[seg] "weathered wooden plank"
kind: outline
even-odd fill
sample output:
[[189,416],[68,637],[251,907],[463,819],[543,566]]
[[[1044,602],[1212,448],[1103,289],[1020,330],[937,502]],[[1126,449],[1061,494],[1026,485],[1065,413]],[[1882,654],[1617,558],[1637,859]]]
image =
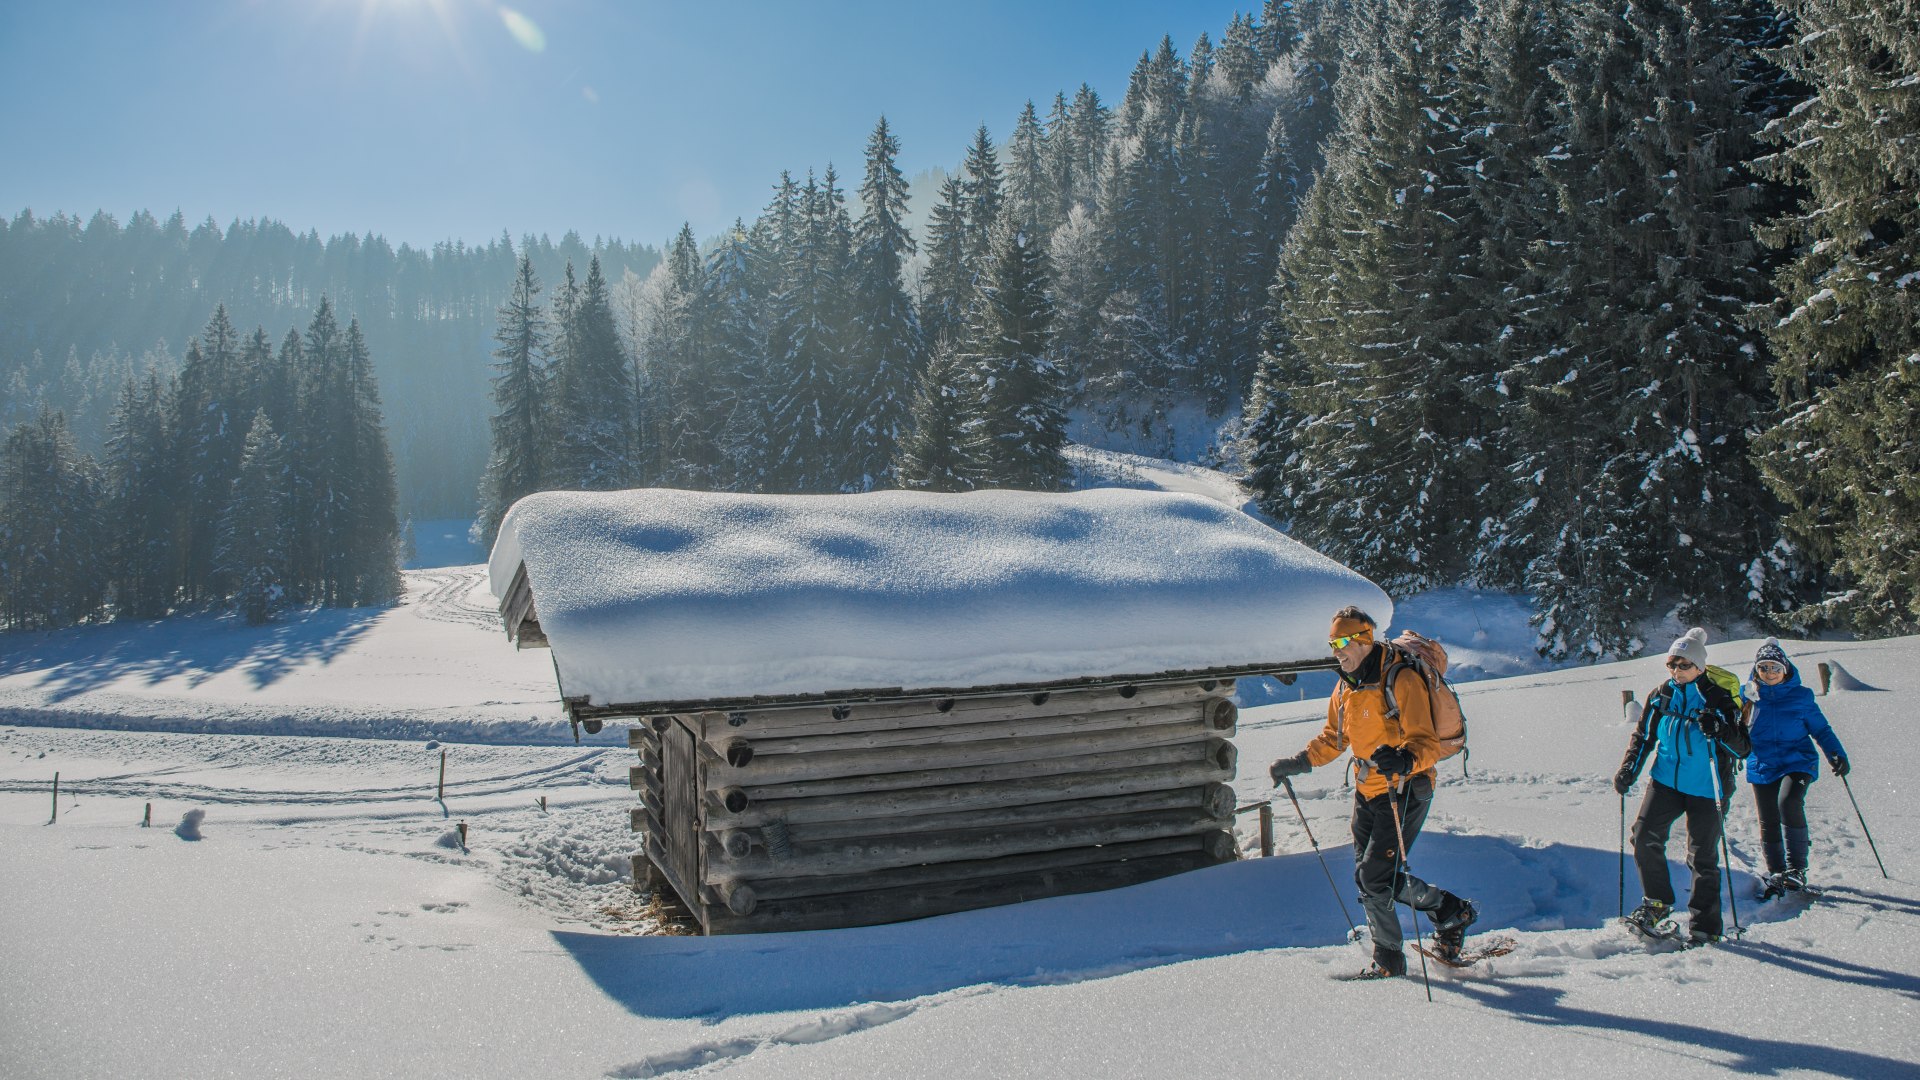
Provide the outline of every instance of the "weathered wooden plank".
[[893,748],[904,750],[927,746],[1058,735],[1149,726],[1195,719],[1204,719],[1213,730],[1230,738],[1238,709],[1226,698],[1210,698],[1197,701],[1143,707],[943,725],[804,736],[781,735],[747,738],[733,734],[718,740],[708,736],[706,745],[715,750],[726,749],[735,752],[744,744],[758,760],[797,755]]
[[1200,682],[1137,686],[1131,695],[1122,695],[1120,687],[894,701],[747,710],[703,710],[693,714],[703,738],[714,742],[740,736],[755,740],[899,731],[922,727],[946,727],[1020,719],[1032,719],[1198,703],[1209,698],[1224,698],[1231,688],[1218,683],[1206,690]]
[[1020,778],[1051,776],[1208,760],[1229,771],[1237,764],[1237,750],[1225,739],[1210,737],[1194,741],[1108,752],[954,768],[929,769],[783,783],[755,783],[736,785],[750,805],[769,799],[803,798],[953,785],[975,784]]
[[723,909],[712,913],[706,927],[709,934],[795,931],[894,922],[1030,900],[1127,886],[1213,865],[1217,861],[1205,852],[1193,851],[1078,867],[1028,872],[971,881],[941,890],[915,886],[859,893],[760,902],[752,916],[735,916]]
[[1016,854],[1144,840],[1230,829],[1232,821],[1213,818],[1196,809],[1118,815],[1082,821],[962,829],[791,845],[791,855],[775,859],[761,848],[737,858],[713,835],[706,836],[704,883],[856,873],[931,863],[987,859]]
[[752,787],[899,772],[998,765],[1040,759],[1076,757],[1188,743],[1219,735],[1205,720],[1197,718],[1173,723],[1032,737],[872,750],[851,750],[805,755],[753,756],[743,768],[724,762],[708,745],[701,743],[707,788]]
[[849,822],[984,809],[1174,789],[1231,780],[1234,772],[1211,761],[1190,761],[1048,776],[804,798],[751,800],[742,789],[733,789],[741,808],[733,811],[720,793],[706,792],[709,827],[749,827],[778,820],[793,825],[824,822]]
[[654,833],[648,832],[645,837],[644,850],[655,871],[685,909],[697,919],[711,933],[708,917],[708,908],[697,890],[690,888],[690,882],[683,881]]
[[848,875],[754,879],[750,884],[758,900],[767,901],[813,896],[864,893],[895,888],[916,887],[930,890],[967,881],[1035,871],[1083,866],[1178,853],[1216,850],[1220,833],[1184,835],[1094,847],[1080,847],[1007,856],[993,859],[917,865]]
[[[910,816],[865,817],[860,819],[804,824],[782,823],[789,842],[806,844],[900,834],[1048,822],[1063,823],[1123,814],[1182,809],[1199,810],[1214,818],[1231,818],[1235,808],[1235,794],[1231,786],[1222,782],[1112,796],[1068,800]],[[764,848],[766,844],[760,829],[731,829],[728,833],[747,836],[752,847]]]

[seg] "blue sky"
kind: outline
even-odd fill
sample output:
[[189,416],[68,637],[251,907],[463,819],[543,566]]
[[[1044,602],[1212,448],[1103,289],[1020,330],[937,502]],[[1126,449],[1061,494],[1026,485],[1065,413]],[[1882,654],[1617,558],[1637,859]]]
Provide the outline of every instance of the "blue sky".
[[901,165],[907,173],[957,164],[975,127],[984,121],[999,144],[1028,97],[1045,113],[1055,91],[1087,83],[1116,105],[1136,58],[1168,34],[1184,54],[1203,30],[1216,40],[1241,4],[961,0],[939,3],[598,0],[172,0],[0,0],[0,213],[106,210],[124,223],[133,210],[183,211],[190,222],[268,216],[302,231],[380,233],[396,244],[567,231],[663,244],[685,219],[704,237],[762,208],[781,169],[836,168],[856,188],[865,140],[882,112],[904,142]]

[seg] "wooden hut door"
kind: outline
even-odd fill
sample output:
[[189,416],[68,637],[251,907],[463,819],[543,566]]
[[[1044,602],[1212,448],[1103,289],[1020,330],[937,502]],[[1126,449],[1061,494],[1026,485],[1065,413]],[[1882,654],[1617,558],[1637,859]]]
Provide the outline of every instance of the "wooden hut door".
[[703,825],[699,818],[701,783],[699,778],[697,745],[694,734],[676,716],[662,733],[662,796],[665,817],[661,824],[664,828],[663,847],[672,865],[669,869],[676,880],[695,893],[681,898],[690,910],[700,911],[698,891],[703,878],[700,841]]

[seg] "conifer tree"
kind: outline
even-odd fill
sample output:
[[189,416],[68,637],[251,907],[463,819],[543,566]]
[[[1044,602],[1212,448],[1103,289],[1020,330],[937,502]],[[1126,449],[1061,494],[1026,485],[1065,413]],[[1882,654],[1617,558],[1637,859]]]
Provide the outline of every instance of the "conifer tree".
[[918,380],[908,427],[899,445],[894,472],[903,488],[947,492],[970,491],[978,486],[977,464],[968,446],[968,433],[977,421],[972,406],[976,398],[957,345],[949,339],[937,344]]
[[401,586],[398,572],[400,527],[393,459],[387,441],[383,411],[372,359],[357,317],[350,321],[345,337],[345,375],[349,400],[349,426],[340,468],[345,509],[343,535],[343,594],[347,603],[357,605],[387,602],[399,594]]
[[286,579],[290,571],[285,450],[264,409],[256,413],[247,436],[229,502],[219,522],[216,558],[224,577],[234,583],[234,605],[252,626],[270,621],[287,603]]
[[245,433],[233,408],[244,392],[238,374],[238,339],[223,304],[216,308],[199,339],[190,341],[172,400],[174,414],[170,425],[179,472],[181,584],[189,602],[204,602],[224,595],[224,585],[213,572],[214,529],[231,485]]
[[646,482],[670,486],[706,489],[713,486],[717,460],[717,421],[709,413],[714,403],[705,386],[711,360],[706,354],[705,327],[697,315],[705,270],[690,226],[685,224],[649,282],[654,308],[644,345],[646,380],[644,389],[645,443],[652,451]]
[[900,435],[907,423],[919,350],[919,327],[902,279],[906,262],[916,247],[906,223],[908,196],[907,182],[895,163],[901,145],[882,116],[871,135],[866,150],[865,174],[860,193],[862,211],[854,229],[851,342],[847,385],[846,474],[860,491],[882,485],[887,480]]
[[761,300],[754,290],[763,275],[759,265],[763,260],[752,234],[737,220],[708,259],[698,317],[710,344],[707,392],[711,398],[711,414],[716,418],[715,447],[719,457],[712,483],[717,490],[757,491],[764,490],[769,452],[767,353],[765,331],[758,321]]
[[1761,319],[1775,357],[1770,379],[1783,411],[1754,447],[1762,477],[1790,510],[1782,524],[1791,548],[1767,554],[1774,560],[1806,559],[1832,568],[1831,596],[1797,615],[1802,622],[1830,618],[1864,634],[1908,633],[1920,627],[1920,356],[1920,16],[1911,4],[1882,0],[1781,0],[1780,7],[1798,23],[1795,38],[1775,55],[1786,71],[1813,91],[1806,105],[1774,121],[1766,136],[1779,149],[1761,163],[1774,179],[1804,185],[1807,197],[1796,211],[1770,223],[1765,239],[1793,255],[1774,277],[1780,299]]
[[35,418],[15,426],[0,449],[0,618],[13,629],[39,629],[68,625],[97,617],[104,596],[107,573],[102,553],[98,471],[91,460],[77,453],[63,414],[43,408]]
[[564,489],[611,490],[626,486],[633,477],[632,419],[634,412],[635,390],[614,320],[605,280],[596,255],[590,259],[586,280],[568,297],[571,275],[556,301],[556,313],[565,317],[557,336],[563,344],[556,357],[554,376],[554,408],[550,416],[554,432],[551,454],[551,486]]
[[1552,67],[1561,94],[1544,169],[1557,197],[1557,213],[1540,225],[1547,267],[1532,333],[1551,348],[1530,358],[1516,378],[1529,408],[1516,433],[1521,502],[1504,529],[1534,552],[1526,577],[1536,596],[1543,652],[1596,658],[1636,651],[1638,620],[1677,593],[1686,617],[1738,611],[1746,606],[1745,566],[1772,543],[1760,486],[1748,462],[1747,433],[1757,425],[1764,372],[1759,336],[1740,325],[1748,304],[1761,295],[1753,239],[1755,190],[1743,168],[1752,151],[1752,118],[1743,105],[1739,55],[1724,12],[1705,0],[1609,1],[1574,7],[1568,59]]
[[1052,315],[1045,256],[1038,241],[1008,227],[998,232],[991,265],[982,281],[963,357],[973,398],[964,438],[983,486],[1060,491],[1070,474],[1064,456],[1066,419],[1064,382],[1050,352]]
[[929,341],[936,341],[956,335],[962,329],[973,290],[967,255],[967,229],[963,183],[959,176],[950,175],[943,181],[936,204],[931,208],[928,229],[928,258],[923,280],[923,293],[919,309],[922,325]]
[[1059,201],[1053,190],[1047,166],[1046,135],[1041,126],[1033,102],[1028,100],[1020,113],[1007,146],[1008,159],[1005,177],[1005,204],[1012,226],[1040,238],[1048,238],[1059,220],[1057,208]]
[[529,254],[521,255],[511,293],[499,309],[493,356],[497,361],[493,383],[492,449],[480,493],[480,509],[474,525],[475,540],[490,550],[507,509],[520,498],[545,488],[544,435],[548,427],[543,389],[548,328],[544,312],[537,299],[542,289]]
[[821,183],[810,176],[801,191],[798,212],[791,221],[797,232],[784,244],[787,289],[780,319],[785,352],[771,357],[771,451],[768,481],[777,492],[833,492],[848,488],[842,433],[847,423],[846,356],[850,334],[847,271],[851,255],[851,223],[831,168]]
[[1002,170],[998,160],[998,155],[984,123],[978,129],[966,152],[961,171],[961,202],[964,224],[963,260],[970,283],[977,281],[992,258],[995,231],[1001,220],[1006,200]]
[[175,553],[177,496],[174,484],[177,476],[165,423],[163,391],[157,372],[149,371],[144,381],[128,378],[110,424],[105,465],[104,520],[111,523],[104,554],[110,567],[111,589],[117,614],[145,620],[165,615],[171,605],[176,579]]

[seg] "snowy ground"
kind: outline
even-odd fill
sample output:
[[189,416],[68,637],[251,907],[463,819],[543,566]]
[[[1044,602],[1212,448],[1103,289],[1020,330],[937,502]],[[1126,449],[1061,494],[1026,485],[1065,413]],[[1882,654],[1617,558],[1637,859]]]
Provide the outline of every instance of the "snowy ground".
[[[1787,644],[1809,674],[1826,659],[1875,689],[1837,689],[1821,701],[1856,762],[1851,785],[1893,878],[1883,881],[1840,781],[1823,777],[1809,796],[1822,901],[1752,902],[1757,843],[1749,793],[1743,788],[1730,822],[1743,940],[1685,953],[1652,951],[1618,928],[1620,803],[1608,784],[1628,735],[1620,691],[1644,696],[1661,675],[1654,659],[1563,671],[1530,670],[1462,685],[1472,729],[1471,778],[1451,760],[1414,869],[1482,903],[1481,932],[1514,932],[1519,950],[1477,972],[1434,971],[1432,1005],[1418,982],[1335,982],[1365,963],[1364,947],[1343,943],[1342,901],[1356,915],[1343,836],[1349,796],[1330,767],[1296,785],[1338,888],[1330,884],[1284,796],[1275,806],[1280,853],[1123,890],[851,931],[709,939],[676,936],[627,884],[628,750],[617,726],[576,747],[554,701],[549,658],[506,645],[478,567],[408,572],[408,602],[379,612],[313,614],[264,631],[202,618],[0,639],[0,1077],[557,1076],[895,1077],[1378,1076],[1399,1069],[1432,1076],[1920,1076],[1920,810],[1903,797],[1919,764],[1907,700],[1920,691],[1920,640]],[[1457,592],[1401,605],[1402,624],[1455,627],[1449,640],[1490,670],[1524,633],[1524,609],[1505,597]],[[1265,762],[1300,749],[1324,719],[1324,699],[1248,707],[1239,728],[1244,806],[1269,799]],[[1712,658],[1744,672],[1751,640],[1713,645]],[[1255,814],[1242,816],[1243,847],[1257,848]]]

